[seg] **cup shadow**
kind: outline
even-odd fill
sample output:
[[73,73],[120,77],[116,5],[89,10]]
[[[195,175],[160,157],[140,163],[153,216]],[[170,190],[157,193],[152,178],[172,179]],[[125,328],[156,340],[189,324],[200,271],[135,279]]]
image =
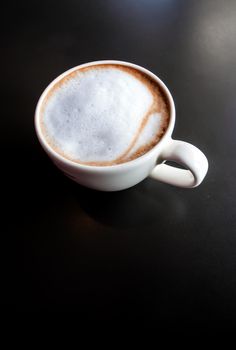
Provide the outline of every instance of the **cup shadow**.
[[185,215],[185,204],[182,202],[176,189],[172,187],[164,185],[150,179],[146,179],[132,188],[117,192],[102,192],[86,188],[71,181],[68,185],[81,209],[94,220],[107,226],[111,226],[115,228],[146,228],[157,224],[162,226],[166,225],[173,216]]
[[[149,178],[146,179],[132,188],[116,192],[103,192],[90,189],[82,186],[63,175],[60,170],[56,168],[41,150],[39,145],[36,147],[28,147],[23,149],[24,153],[27,154],[25,167],[26,171],[22,173],[21,182],[21,189],[18,190],[19,194],[19,198],[24,196],[27,210],[34,220],[36,213],[36,208],[40,209],[43,206],[47,215],[55,211],[60,212],[62,216],[66,218],[72,208],[79,211],[81,210],[93,220],[104,225],[112,228],[129,229],[144,229],[150,227],[164,229],[172,221],[173,223],[186,217],[188,210],[187,197],[182,195],[183,190],[163,184]],[[45,193],[48,193],[48,200],[45,202]],[[33,169],[33,177],[31,176],[32,170],[32,164],[34,164]],[[24,175],[28,173],[28,178]]]

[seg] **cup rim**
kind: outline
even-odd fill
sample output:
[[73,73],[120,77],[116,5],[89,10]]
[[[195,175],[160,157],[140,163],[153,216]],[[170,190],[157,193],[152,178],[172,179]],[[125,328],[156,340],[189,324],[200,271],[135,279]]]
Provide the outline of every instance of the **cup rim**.
[[[147,69],[137,64],[124,61],[116,60],[99,60],[81,64],[67,70],[58,76],[53,80],[49,84],[44,90],[41,95],[37,103],[34,118],[34,123],[37,136],[41,145],[46,152],[54,158],[61,162],[73,167],[86,170],[91,170],[100,171],[105,169],[109,171],[118,170],[118,169],[122,170],[128,166],[136,165],[143,161],[144,159],[153,155],[159,149],[160,149],[168,137],[171,137],[172,132],[174,128],[175,120],[175,105],[171,94],[169,90],[162,80],[153,73]],[[106,64],[114,64],[121,65],[137,69],[138,70],[147,75],[157,82],[161,87],[167,97],[169,105],[170,111],[170,118],[169,123],[165,132],[159,142],[146,153],[132,160],[123,163],[111,165],[101,166],[97,166],[85,164],[81,164],[74,161],[66,158],[55,151],[48,143],[41,130],[40,123],[40,111],[45,98],[50,90],[52,89],[55,84],[69,74],[79,69],[91,66],[98,65],[103,65]]]

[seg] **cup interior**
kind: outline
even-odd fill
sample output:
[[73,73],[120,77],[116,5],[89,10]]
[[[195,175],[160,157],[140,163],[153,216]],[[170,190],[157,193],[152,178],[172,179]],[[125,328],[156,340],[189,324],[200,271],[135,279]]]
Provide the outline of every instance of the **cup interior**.
[[[169,90],[162,80],[154,74],[145,68],[135,64],[127,62],[114,60],[103,60],[99,61],[91,62],[80,65],[68,70],[60,75],[50,83],[47,87],[43,92],[40,98],[36,107],[35,116],[35,127],[38,138],[42,146],[47,153],[62,162],[68,163],[73,166],[92,167],[94,168],[94,166],[85,164],[81,164],[67,158],[63,156],[59,153],[54,150],[49,144],[45,138],[43,133],[40,121],[40,117],[45,104],[48,98],[49,98],[56,86],[68,76],[81,69],[92,66],[101,65],[116,65],[128,67],[132,68],[144,74],[157,84],[166,98],[168,104],[169,112],[169,122],[164,134],[155,146],[148,151],[142,155],[136,158],[123,163],[115,164],[105,167],[120,167],[131,163],[136,162],[145,157],[159,148],[168,136],[170,137],[172,133],[174,127],[175,119],[175,108],[173,99]],[[100,168],[100,166],[96,166],[96,168]],[[101,168],[105,168],[102,165]]]

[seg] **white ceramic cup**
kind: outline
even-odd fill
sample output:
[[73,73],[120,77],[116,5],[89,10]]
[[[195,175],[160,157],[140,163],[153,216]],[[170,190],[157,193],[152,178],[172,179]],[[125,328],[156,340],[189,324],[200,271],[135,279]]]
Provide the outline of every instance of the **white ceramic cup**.
[[[51,82],[42,94],[37,105],[35,115],[35,127],[38,138],[43,148],[58,168],[66,175],[73,180],[82,185],[95,189],[105,191],[116,191],[126,189],[135,185],[149,176],[154,179],[173,185],[181,187],[190,188],[198,186],[204,178],[208,169],[208,162],[206,157],[199,149],[192,145],[183,141],[173,140],[171,136],[174,128],[175,120],[175,107],[173,99],[166,85],[155,75],[146,69],[137,65],[127,62],[110,60],[92,62],[80,65],[65,72]],[[40,112],[45,98],[56,83],[72,72],[81,68],[101,64],[118,64],[133,68],[146,74],[159,84],[165,93],[168,99],[170,107],[170,119],[168,127],[165,133],[161,139],[153,148],[143,155],[135,159],[128,162],[110,166],[100,166],[82,165],[65,158],[53,150],[47,142],[42,132],[40,125]],[[173,161],[183,166],[185,170],[164,164],[167,160]]]

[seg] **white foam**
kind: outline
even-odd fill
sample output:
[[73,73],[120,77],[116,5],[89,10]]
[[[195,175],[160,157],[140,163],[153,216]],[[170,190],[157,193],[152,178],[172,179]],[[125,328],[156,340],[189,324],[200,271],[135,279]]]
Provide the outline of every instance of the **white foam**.
[[133,154],[139,149],[144,147],[152,142],[157,139],[157,131],[161,129],[163,124],[163,121],[161,113],[152,113],[149,118],[147,123],[140,134],[137,140],[132,148],[126,156],[126,158],[132,157],[132,153]]
[[[153,101],[153,97],[147,86],[134,76],[122,70],[110,67],[97,69],[95,67],[85,71],[80,71],[68,81],[62,84],[49,99],[45,107],[43,120],[46,131],[49,137],[64,154],[73,159],[84,162],[100,162],[113,161],[121,156],[129,147]],[[146,126],[129,154],[130,155],[152,138],[161,124],[159,115],[155,114],[150,120],[150,123]]]

